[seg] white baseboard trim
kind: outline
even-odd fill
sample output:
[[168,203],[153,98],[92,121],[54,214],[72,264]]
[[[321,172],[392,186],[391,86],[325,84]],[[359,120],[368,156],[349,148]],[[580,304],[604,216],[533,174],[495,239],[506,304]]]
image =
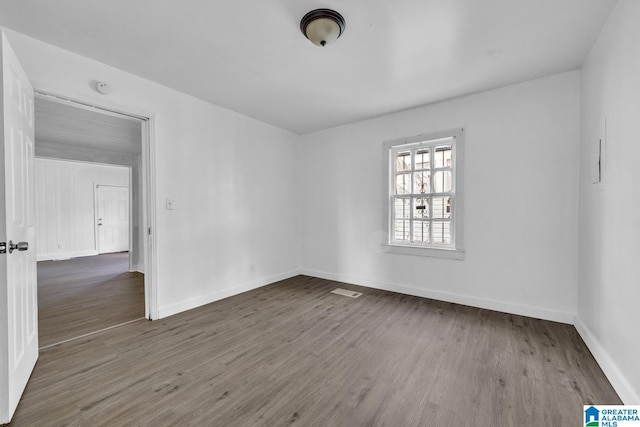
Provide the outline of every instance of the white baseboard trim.
[[94,250],[88,251],[66,252],[57,252],[53,253],[41,254],[36,257],[37,261],[62,260],[73,258],[98,255],[98,252]]
[[[640,395],[631,385],[617,366],[607,350],[578,316],[575,317],[575,326],[578,332],[605,374],[608,379],[622,400],[627,405],[640,405]],[[588,402],[596,404],[601,402]]]
[[378,289],[427,298],[486,309],[529,317],[569,324],[573,324],[575,319],[575,313],[550,310],[537,307],[522,305],[506,302],[467,296],[456,294],[430,290],[406,285],[400,285],[392,283],[379,281],[375,281],[343,275],[302,268],[300,274],[336,281]]
[[191,299],[159,308],[158,313],[158,319],[160,319],[211,303],[223,299],[252,290],[276,282],[296,276],[301,273],[298,269],[250,282],[237,286],[221,290],[208,295]]
[[129,272],[138,272],[144,274],[144,268],[142,268],[142,266],[138,264],[137,264],[133,266],[129,270]]

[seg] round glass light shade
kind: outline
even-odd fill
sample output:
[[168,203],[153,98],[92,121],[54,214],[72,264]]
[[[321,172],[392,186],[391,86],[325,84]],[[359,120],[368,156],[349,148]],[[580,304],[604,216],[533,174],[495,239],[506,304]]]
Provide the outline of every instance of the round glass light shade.
[[345,23],[344,19],[339,13],[329,9],[318,9],[308,13],[302,18],[301,25],[301,29],[304,35],[314,44],[321,47],[336,41],[344,31],[345,27]]
[[337,22],[332,19],[326,18],[320,18],[311,22],[307,25],[305,34],[311,42],[318,46],[323,46],[335,42],[341,34],[340,28]]

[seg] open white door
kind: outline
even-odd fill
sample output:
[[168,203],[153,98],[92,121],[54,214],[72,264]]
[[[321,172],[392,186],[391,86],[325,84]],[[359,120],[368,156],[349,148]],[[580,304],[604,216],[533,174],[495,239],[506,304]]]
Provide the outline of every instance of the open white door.
[[2,169],[0,176],[0,241],[4,243],[0,247],[0,263],[0,424],[10,422],[38,357],[37,298],[35,243],[35,220],[33,170],[34,148],[34,96],[32,87],[9,44],[4,33],[2,33],[1,53],[0,118],[1,135],[0,162]]
[[98,250],[99,254],[125,251],[130,251],[129,232],[129,187],[105,185],[97,185],[96,189],[97,209],[98,243]]

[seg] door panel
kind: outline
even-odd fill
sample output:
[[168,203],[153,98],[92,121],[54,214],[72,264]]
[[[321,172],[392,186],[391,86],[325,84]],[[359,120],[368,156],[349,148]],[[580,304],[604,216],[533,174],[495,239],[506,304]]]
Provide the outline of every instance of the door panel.
[[105,253],[125,251],[129,251],[129,188],[125,187],[102,185],[98,185],[96,191],[97,191],[98,235],[98,253]]
[[[0,303],[0,324],[2,331],[0,335],[0,367],[0,423],[10,421],[38,357],[36,260],[35,249],[34,175],[33,171],[34,151],[33,90],[4,34],[2,34],[2,135],[1,153],[3,157],[4,173],[0,174],[0,240],[7,243],[7,253],[0,255]],[[12,251],[8,245],[26,241],[29,245]]]

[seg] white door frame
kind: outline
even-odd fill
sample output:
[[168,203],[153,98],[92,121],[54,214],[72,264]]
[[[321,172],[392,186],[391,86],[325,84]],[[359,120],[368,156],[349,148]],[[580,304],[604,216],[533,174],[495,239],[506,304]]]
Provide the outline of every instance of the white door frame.
[[141,154],[142,198],[143,202],[142,217],[143,236],[144,258],[145,317],[150,320],[158,319],[157,265],[156,188],[155,165],[155,114],[129,105],[122,106],[110,103],[101,98],[92,97],[82,94],[63,92],[37,81],[31,81],[36,94],[62,103],[111,115],[126,116],[136,118],[142,121],[142,150]]

